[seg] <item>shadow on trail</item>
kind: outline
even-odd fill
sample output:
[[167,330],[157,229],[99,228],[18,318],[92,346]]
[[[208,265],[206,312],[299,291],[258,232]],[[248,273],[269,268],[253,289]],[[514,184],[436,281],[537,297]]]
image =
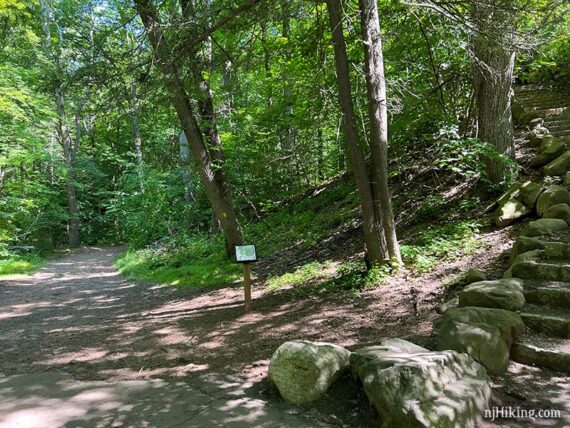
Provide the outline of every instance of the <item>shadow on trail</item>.
[[[348,347],[358,347],[377,343],[385,337],[402,337],[422,345],[429,343],[433,311],[418,312],[413,304],[411,284],[391,284],[372,295],[363,294],[359,299],[314,297],[296,301],[288,292],[270,294],[254,290],[254,313],[243,314],[242,290],[238,287],[199,291],[172,287],[159,287],[125,280],[114,270],[113,261],[118,249],[87,249],[50,263],[39,273],[29,278],[0,282],[0,373],[8,377],[0,378],[0,426],[19,426],[6,423],[11,418],[54,419],[54,423],[40,426],[110,426],[106,417],[126,426],[304,426],[300,421],[310,418],[309,426],[330,425],[369,426],[355,410],[359,406],[354,385],[339,386],[311,409],[296,410],[275,400],[268,401],[265,382],[268,360],[277,347],[287,340],[302,339],[333,342]],[[520,376],[519,380],[529,388],[544,387],[544,403],[562,403],[568,399],[568,390],[544,377]],[[161,423],[160,417],[175,417],[167,424]],[[516,385],[506,385],[505,390],[516,390]]]

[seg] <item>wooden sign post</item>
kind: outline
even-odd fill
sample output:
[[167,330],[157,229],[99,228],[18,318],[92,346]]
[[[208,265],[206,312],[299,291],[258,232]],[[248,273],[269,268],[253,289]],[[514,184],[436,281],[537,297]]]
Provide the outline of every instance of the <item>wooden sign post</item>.
[[243,284],[244,288],[244,292],[245,312],[247,313],[251,312],[252,308],[251,303],[251,292],[252,294],[251,285],[251,270],[249,261],[248,262],[243,263],[243,271],[244,279]]
[[252,308],[251,297],[252,293],[251,284],[251,270],[250,263],[257,261],[256,250],[255,245],[243,245],[235,247],[236,261],[243,264],[243,271],[244,279],[243,283],[244,287],[244,292],[245,312],[247,313],[251,312]]

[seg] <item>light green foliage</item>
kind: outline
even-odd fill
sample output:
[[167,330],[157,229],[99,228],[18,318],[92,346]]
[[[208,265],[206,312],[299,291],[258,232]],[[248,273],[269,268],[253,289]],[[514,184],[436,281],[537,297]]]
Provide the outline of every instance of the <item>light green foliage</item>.
[[383,284],[390,275],[390,268],[386,266],[376,267],[368,269],[363,261],[347,261],[337,266],[332,261],[312,262],[302,266],[293,272],[268,279],[267,291],[277,291],[285,287],[292,287],[294,295],[302,297],[314,295],[329,294],[355,296],[361,291]]
[[276,251],[293,245],[301,248],[308,249],[330,236],[355,218],[358,204],[354,187],[351,181],[344,181],[316,190],[317,195],[306,194],[298,196],[281,209],[275,208],[262,220],[247,225],[245,229],[247,238],[258,245],[259,255],[266,256]]
[[313,262],[303,265],[295,271],[275,277],[268,278],[267,289],[269,291],[276,291],[285,287],[292,287],[307,286],[312,282],[324,279],[331,273],[329,271],[332,266],[332,262],[326,261],[321,263],[317,262]]
[[20,256],[12,254],[4,258],[0,258],[0,278],[7,276],[31,274],[40,269],[43,264],[44,260],[40,257],[36,255],[27,255]]
[[[181,160],[178,138],[181,128],[139,20],[130,2],[94,2],[90,0],[57,0],[43,3],[51,7],[48,41],[44,33],[42,12],[39,1],[0,0],[0,249],[16,244],[33,246],[42,253],[66,242],[68,169],[64,163],[54,93],[57,82],[61,86],[70,138],[80,144],[73,166],[83,244],[127,243],[131,250],[117,261],[126,275],[199,288],[231,283],[240,276],[240,267],[226,259],[220,237],[213,224],[212,212],[192,159],[190,167]],[[256,244],[261,258],[286,250],[317,252],[319,244],[359,225],[359,205],[354,183],[344,178],[350,174],[345,158],[330,32],[325,4],[298,0],[257,6],[240,14],[199,47],[196,55],[206,63],[204,77],[210,85],[231,189],[246,240]],[[398,2],[380,2],[388,92],[391,184],[406,185],[419,173],[423,180],[396,195],[396,217],[406,215],[416,227],[444,217],[451,209],[460,214],[479,206],[479,199],[450,200],[444,189],[422,178],[434,176],[459,183],[485,181],[482,159],[497,155],[489,146],[473,138],[471,68],[467,28],[422,8],[413,8]],[[314,262],[270,281],[271,288],[290,286],[302,293],[355,292],[383,281],[388,271],[367,268],[361,262],[346,262],[334,270],[329,264]],[[476,225],[453,223],[418,232],[418,239],[401,249],[408,265],[425,272],[439,261],[472,251],[477,246]],[[553,10],[553,18],[540,31],[541,50],[530,49],[517,66],[527,78],[563,77],[569,57],[567,28],[561,14]],[[156,2],[172,52],[194,40],[195,33],[224,16],[241,1],[196,2],[196,25],[185,25],[177,1]],[[357,121],[364,148],[369,129],[361,43],[356,8],[346,8],[346,36]],[[182,54],[177,60],[184,89],[190,94],[192,105],[198,113],[202,96],[191,72],[192,58]],[[526,32],[539,27],[547,13],[545,1],[533,1],[521,16],[521,26]],[[134,143],[134,122],[139,124],[143,163],[138,164]],[[0,264],[21,263],[18,255],[4,251]],[[187,174],[195,201],[187,202],[183,179]],[[285,16],[291,29],[287,38],[283,30]]]
[[452,260],[463,255],[470,254],[481,247],[482,243],[476,236],[479,230],[480,225],[471,221],[460,221],[456,222],[451,222],[435,227],[430,227],[417,233],[417,237],[413,243],[401,246],[401,251],[405,264],[419,272],[428,272],[444,260]]
[[226,258],[222,243],[219,239],[211,240],[196,238],[180,246],[176,244],[160,246],[152,248],[126,252],[116,260],[116,264],[122,274],[130,278],[149,280],[162,284],[185,286],[195,288],[204,288],[231,284],[240,278],[241,270],[241,265],[237,265]]

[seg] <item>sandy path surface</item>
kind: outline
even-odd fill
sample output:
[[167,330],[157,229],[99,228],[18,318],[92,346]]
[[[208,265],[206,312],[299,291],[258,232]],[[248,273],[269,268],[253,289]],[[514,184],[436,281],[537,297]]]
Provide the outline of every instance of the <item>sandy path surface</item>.
[[[296,408],[283,403],[268,390],[265,382],[268,360],[276,348],[285,341],[299,338],[331,342],[351,348],[375,344],[384,338],[400,337],[430,348],[431,322],[437,316],[433,309],[441,295],[441,278],[418,283],[407,276],[351,299],[344,296],[294,298],[287,292],[268,294],[259,287],[254,288],[254,313],[243,314],[242,291],[240,286],[201,291],[134,282],[124,279],[113,266],[114,259],[121,251],[117,248],[87,248],[50,262],[38,273],[29,277],[0,281],[0,428],[111,427],[203,427],[216,426],[245,427],[370,427],[378,424],[370,410],[365,397],[349,379],[337,383],[323,398],[310,407]],[[536,426],[569,427],[570,382],[560,374],[512,363],[508,374],[495,380],[493,406],[562,409],[562,419],[485,422],[481,426],[529,427]],[[463,264],[477,265],[475,260],[462,260]]]
[[[227,371],[220,373],[210,371],[207,364],[193,362],[189,350],[196,347],[196,338],[191,331],[185,331],[179,325],[180,319],[192,318],[192,312],[208,310],[200,298],[183,308],[193,295],[189,291],[132,283],[121,277],[113,266],[114,257],[119,253],[117,249],[91,249],[78,250],[72,255],[48,263],[42,271],[30,277],[0,281],[0,427],[42,428],[71,427],[156,427],[259,426],[276,427],[299,426],[331,426],[314,411],[308,413],[292,412],[277,400],[269,401],[263,397],[259,386]],[[225,289],[224,297],[216,303],[220,306],[240,307],[238,290]],[[207,353],[202,349],[200,360],[207,361]]]

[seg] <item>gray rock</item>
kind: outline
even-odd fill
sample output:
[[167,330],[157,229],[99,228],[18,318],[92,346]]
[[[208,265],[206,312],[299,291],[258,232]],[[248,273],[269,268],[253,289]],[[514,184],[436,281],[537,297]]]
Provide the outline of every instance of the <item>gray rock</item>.
[[516,199],[512,198],[498,208],[495,213],[495,224],[500,227],[508,226],[514,223],[518,220],[526,216],[531,213],[531,210]]
[[327,390],[349,367],[350,351],[339,346],[327,343],[303,341],[289,341],[281,345],[275,352],[271,358],[268,371],[269,379],[277,388],[283,399],[294,404],[302,404],[317,400],[323,396]]
[[570,149],[560,156],[543,167],[542,171],[544,175],[549,176],[561,176],[566,174],[570,169]]
[[515,263],[510,270],[513,276],[525,279],[534,279],[546,281],[551,281],[570,282],[570,263],[557,260],[544,260],[529,259]]
[[545,243],[544,250],[544,259],[555,259],[562,260],[566,259],[570,260],[570,243],[564,242],[559,242],[553,241],[555,242],[549,242]]
[[523,231],[522,235],[530,237],[545,236],[557,234],[559,232],[568,228],[568,224],[563,220],[559,219],[544,218],[538,220],[529,222]]
[[560,156],[565,151],[566,147],[565,143],[561,140],[559,140],[552,138],[545,138],[542,143],[539,149],[538,153],[530,162],[530,166],[536,168],[542,167]]
[[539,147],[543,141],[545,137],[550,136],[550,131],[549,133],[548,129],[541,125],[537,125],[532,131],[531,130],[527,136],[527,138],[530,142],[531,146],[535,147]]
[[566,221],[570,225],[570,204],[562,203],[564,204],[560,204],[554,205],[548,208],[544,211],[543,218],[547,218],[560,219]]
[[564,184],[566,187],[570,187],[570,171],[567,171],[564,177]]
[[555,307],[570,308],[570,289],[562,288],[557,288],[540,287],[527,290],[524,293],[526,301],[530,303],[542,305],[546,305]]
[[516,343],[512,345],[511,356],[513,360],[522,364],[547,368],[568,373],[570,373],[570,354],[561,351],[541,348],[532,344],[520,343]]
[[529,123],[529,127],[531,131],[532,130],[539,126],[542,126],[544,123],[544,119],[539,117],[539,118],[532,119]]
[[490,398],[490,387],[485,369],[466,354],[461,354],[454,351],[431,352],[416,346],[393,346],[386,342],[382,345],[367,347],[353,352],[350,359],[352,372],[362,382],[363,388],[370,402],[379,413],[383,427],[417,428],[421,427],[430,428],[475,427],[487,406]]
[[500,207],[506,203],[510,200],[515,199],[519,196],[522,183],[518,182],[516,182],[511,185],[509,189],[497,199],[497,203]]
[[486,367],[488,371],[494,374],[500,374],[506,371],[508,364],[511,345],[524,331],[524,324],[520,316],[516,313],[501,309],[496,309],[472,307],[464,307],[451,309],[434,323],[434,327],[438,332],[436,344],[438,350],[444,350],[448,349],[466,353]]
[[437,313],[442,314],[446,312],[450,309],[453,308],[458,307],[459,303],[459,298],[457,297],[453,297],[453,298],[449,300],[444,302],[437,306],[436,311]]
[[527,181],[521,185],[520,189],[519,194],[516,198],[521,202],[527,207],[532,209],[534,206],[539,196],[543,190],[543,185],[538,183]]
[[471,268],[466,271],[464,279],[464,283],[467,284],[471,284],[471,283],[483,281],[487,279],[487,274],[483,271],[479,269],[473,268]]
[[511,260],[514,261],[521,254],[534,250],[540,250],[544,249],[545,245],[539,238],[533,237],[524,236],[520,235],[517,239],[513,247],[511,255]]
[[[515,265],[523,263],[527,261],[534,261],[539,260],[544,257],[544,250],[536,249],[519,254],[514,260],[510,268],[503,274],[503,279],[508,279],[513,278],[513,268]],[[520,278],[526,278],[525,276]]]
[[523,282],[518,279],[500,279],[502,280],[484,281],[474,283],[464,288],[459,295],[459,305],[463,307],[466,306],[471,306],[512,310],[519,310],[524,306],[525,302],[523,291]]
[[536,207],[538,215],[542,217],[545,211],[552,206],[560,204],[570,204],[570,192],[564,187],[559,185],[555,185],[548,188],[543,192],[542,192],[538,198]]
[[566,318],[534,313],[525,313],[521,312],[520,315],[526,327],[532,331],[543,334],[549,337],[557,337],[566,338],[570,337],[570,320]]

